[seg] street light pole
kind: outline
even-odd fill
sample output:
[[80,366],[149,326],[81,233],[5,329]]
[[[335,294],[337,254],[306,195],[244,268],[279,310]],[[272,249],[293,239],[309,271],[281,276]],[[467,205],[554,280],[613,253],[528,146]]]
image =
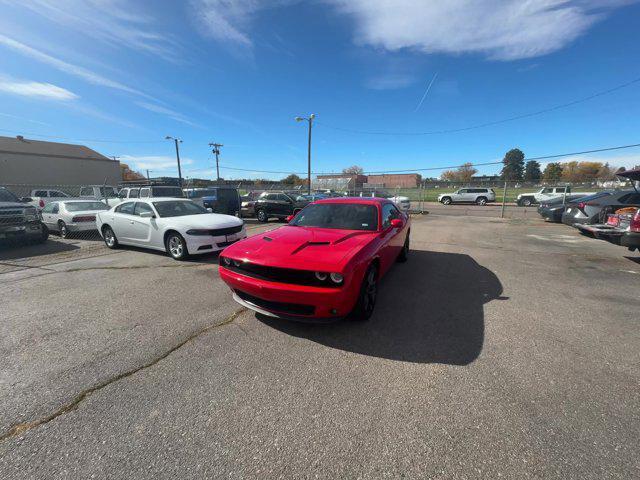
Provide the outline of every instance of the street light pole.
[[182,140],[169,136],[164,137],[168,140],[173,140],[175,144],[176,155],[177,161],[178,170],[179,182],[179,186],[181,190],[183,185],[182,179],[181,168],[179,152],[179,143],[182,143]]
[[311,194],[311,149],[312,131],[312,127],[313,121],[315,117],[315,114],[311,114],[308,118],[302,117],[296,117],[295,120],[299,122],[305,120],[308,122],[308,181],[308,194]]

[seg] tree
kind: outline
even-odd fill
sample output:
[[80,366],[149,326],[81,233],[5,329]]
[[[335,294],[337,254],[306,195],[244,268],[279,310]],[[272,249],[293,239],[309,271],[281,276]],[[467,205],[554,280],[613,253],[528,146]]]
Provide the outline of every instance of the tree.
[[594,181],[597,177],[598,173],[603,166],[601,162],[589,162],[585,161],[578,163],[578,171],[579,181]]
[[452,182],[469,183],[474,175],[477,173],[477,169],[473,167],[472,163],[464,163],[459,167],[455,170],[451,170],[445,171],[441,174],[441,179]]
[[540,169],[540,165],[536,160],[531,160],[526,162],[525,166],[524,175],[524,180],[531,182],[537,182],[541,179],[542,173]]
[[580,178],[580,174],[578,165],[578,161],[567,162],[562,164],[562,179],[567,182],[577,182]]
[[364,173],[364,169],[358,165],[354,165],[343,169],[342,172],[344,174],[358,175],[362,175]]
[[505,155],[503,162],[504,166],[501,173],[502,180],[521,180],[523,176],[524,166],[524,153],[516,148],[508,151]]
[[550,182],[556,182],[560,179],[562,175],[563,169],[562,165],[559,163],[550,163],[546,165],[543,173],[543,177],[545,181]]
[[610,180],[613,179],[614,175],[614,169],[610,166],[608,162],[604,163],[606,164],[601,165],[601,166],[596,175],[599,180],[604,181]]
[[281,183],[285,184],[294,185],[298,185],[302,184],[302,180],[298,175],[294,174],[291,174],[281,180]]

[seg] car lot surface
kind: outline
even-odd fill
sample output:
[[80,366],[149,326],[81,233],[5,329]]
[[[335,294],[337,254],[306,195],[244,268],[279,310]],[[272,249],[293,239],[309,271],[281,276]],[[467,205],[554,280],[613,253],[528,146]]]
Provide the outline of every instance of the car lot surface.
[[[217,276],[215,255],[180,264],[160,254],[130,248],[114,253],[95,247],[95,255],[55,262],[54,257],[0,274],[4,334],[0,338],[3,362],[0,366],[0,478],[269,478],[274,477],[543,478],[635,478],[640,472],[639,310],[640,262],[620,247],[587,238],[564,226],[533,221],[430,215],[414,218],[410,262],[396,265],[382,283],[376,312],[370,322],[309,325],[267,319],[238,308]],[[0,263],[19,263],[21,258],[3,259]],[[278,226],[274,222],[253,231]]]

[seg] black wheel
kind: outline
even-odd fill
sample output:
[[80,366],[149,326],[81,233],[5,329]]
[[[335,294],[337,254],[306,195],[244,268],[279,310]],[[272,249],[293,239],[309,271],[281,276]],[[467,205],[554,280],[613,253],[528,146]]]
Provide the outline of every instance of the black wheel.
[[452,202],[450,197],[443,197],[441,201],[443,205],[450,205]]
[[69,236],[69,232],[67,227],[64,221],[60,220],[58,222],[58,230],[60,237],[64,238],[68,238]]
[[364,276],[356,306],[350,315],[354,320],[365,321],[370,318],[374,310],[377,297],[377,284],[378,270],[376,265],[371,265],[367,270]]
[[478,197],[476,200],[476,204],[482,206],[486,205],[487,203],[487,198],[485,197]]
[[102,232],[104,241],[107,247],[111,249],[115,249],[118,248],[118,241],[116,236],[111,227],[107,225],[108,226],[104,226]]
[[521,200],[521,205],[527,207],[527,206],[531,206],[532,204],[533,203],[531,198],[527,197],[526,197]]
[[256,214],[258,221],[265,223],[268,222],[268,217],[267,212],[263,209],[259,209]]
[[182,236],[177,233],[171,233],[167,236],[166,243],[166,247],[167,251],[171,257],[177,260],[182,260],[186,258],[188,254],[186,243]]
[[49,236],[49,229],[44,225],[42,225],[42,232],[40,236],[36,241],[35,243],[41,244],[46,242]]
[[408,232],[402,249],[397,259],[398,262],[403,263],[407,261],[410,248],[410,232]]

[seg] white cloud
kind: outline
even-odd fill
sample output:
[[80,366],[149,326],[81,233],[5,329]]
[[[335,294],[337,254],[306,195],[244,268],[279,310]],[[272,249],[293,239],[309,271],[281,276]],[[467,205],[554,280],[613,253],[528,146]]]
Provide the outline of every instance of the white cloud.
[[70,91],[49,83],[45,83],[29,81],[22,81],[0,78],[0,91],[15,95],[45,99],[63,101],[70,101],[79,98],[77,95]]
[[49,65],[62,72],[81,78],[86,81],[95,85],[106,87],[138,95],[147,98],[154,99],[149,95],[127,86],[117,81],[109,79],[82,67],[64,61],[22,43],[6,36],[0,34],[0,44],[12,49],[24,55]]
[[24,121],[27,122],[44,126],[50,127],[52,126],[51,124],[32,119],[27,118],[15,115],[2,112],[0,112],[0,116],[16,120]]
[[389,73],[376,76],[367,80],[366,83],[367,88],[378,90],[387,90],[403,88],[413,84],[416,80],[415,76],[411,74],[399,73]]
[[179,52],[180,48],[178,41],[171,34],[159,29],[155,24],[155,19],[146,12],[142,12],[134,3],[123,0],[36,0],[22,1],[8,0],[11,4],[28,9],[30,11],[64,27],[73,29],[85,35],[115,46],[133,49],[169,60],[176,61],[180,60]]
[[150,111],[156,113],[167,116],[172,119],[185,124],[195,127],[201,127],[197,124],[188,119],[185,115],[163,106],[146,102],[134,102],[140,107]]
[[324,0],[337,6],[339,10],[353,17],[356,23],[356,43],[392,51],[411,49],[427,53],[443,53],[448,54],[479,53],[496,60],[511,60],[534,57],[547,54],[565,47],[603,17],[605,10],[632,2],[625,0],[454,0],[427,2],[420,0]]
[[[144,156],[122,155],[120,158],[121,161],[127,164],[134,170],[144,170],[148,169],[154,172],[167,171],[177,171],[177,161],[175,156],[168,156],[152,155]],[[191,165],[195,162],[189,158],[181,158],[181,167]]]

